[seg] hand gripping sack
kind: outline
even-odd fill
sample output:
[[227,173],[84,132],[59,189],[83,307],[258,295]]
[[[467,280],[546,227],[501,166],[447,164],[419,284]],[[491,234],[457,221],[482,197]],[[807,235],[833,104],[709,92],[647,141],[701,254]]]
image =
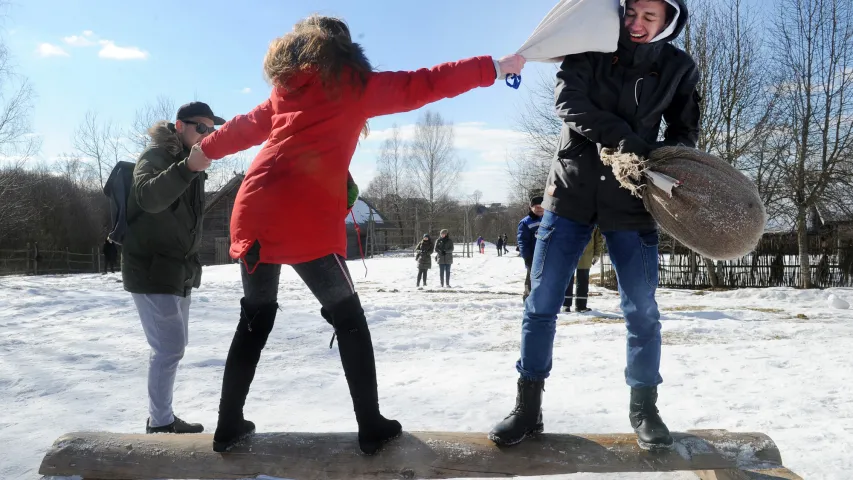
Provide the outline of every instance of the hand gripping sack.
[[646,161],[632,154],[619,154],[607,149],[602,149],[601,156],[603,163],[611,166],[620,184],[642,199],[646,208],[663,230],[687,247],[712,260],[733,260],[744,256],[754,250],[764,231],[767,220],[766,211],[755,184],[744,174],[726,162],[711,154],[684,146],[663,146],[652,151]]

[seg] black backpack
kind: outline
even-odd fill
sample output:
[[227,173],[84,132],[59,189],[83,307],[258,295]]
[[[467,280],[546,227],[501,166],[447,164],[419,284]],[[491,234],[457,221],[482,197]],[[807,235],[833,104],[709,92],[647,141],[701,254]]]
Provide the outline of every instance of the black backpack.
[[110,205],[111,229],[107,237],[112,242],[119,245],[123,244],[128,225],[132,220],[127,218],[127,201],[128,197],[131,193],[133,174],[135,163],[124,161],[120,161],[114,167],[110,174],[106,183],[103,188],[103,193],[108,197]]

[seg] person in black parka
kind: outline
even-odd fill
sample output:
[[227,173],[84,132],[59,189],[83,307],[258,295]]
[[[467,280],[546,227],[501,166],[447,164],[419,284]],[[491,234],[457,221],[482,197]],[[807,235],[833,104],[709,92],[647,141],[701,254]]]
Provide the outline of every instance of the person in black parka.
[[420,288],[421,278],[425,287],[427,284],[427,273],[432,264],[431,255],[434,249],[434,245],[428,234],[424,234],[422,241],[417,245],[415,258],[418,265],[418,269],[417,286]]
[[[562,124],[560,137],[545,187],[544,214],[537,232],[531,270],[531,290],[523,312],[520,356],[516,364],[518,375],[515,409],[490,431],[489,438],[499,445],[513,445],[544,429],[541,407],[545,381],[551,373],[556,321],[572,274],[597,224],[606,241],[609,258],[616,271],[627,333],[625,381],[630,390],[629,419],[640,447],[647,450],[671,449],[674,441],[657,408],[661,352],[660,315],[655,297],[658,280],[658,227],[642,202],[617,182],[612,168],[602,163],[599,149],[607,148],[644,158],[659,145],[678,145],[695,148],[699,132],[701,100],[696,90],[701,74],[690,55],[672,44],[688,22],[688,10],[684,0],[621,0],[622,24],[616,52],[588,52],[566,55],[556,76],[555,107]],[[661,141],[657,142],[663,120],[666,124]]]

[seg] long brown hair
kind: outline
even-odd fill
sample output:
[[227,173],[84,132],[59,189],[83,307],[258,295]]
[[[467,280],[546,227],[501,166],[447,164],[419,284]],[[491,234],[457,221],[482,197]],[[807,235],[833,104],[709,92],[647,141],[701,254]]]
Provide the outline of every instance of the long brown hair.
[[[313,70],[317,71],[324,86],[331,90],[335,90],[343,83],[356,82],[363,86],[372,68],[360,45],[352,41],[349,28],[343,20],[333,17],[313,15],[302,20],[295,25],[292,31],[272,41],[264,60],[264,72],[267,79],[273,86],[287,88],[287,81],[298,72]],[[346,70],[350,78],[342,78]]]
[[[306,71],[316,71],[325,90],[333,96],[339,93],[342,84],[354,84],[362,88],[366,85],[369,74],[373,69],[360,45],[352,41],[349,28],[342,19],[314,14],[304,19],[294,26],[292,31],[272,41],[263,62],[264,72],[267,79],[273,86],[288,89],[288,80],[296,74]],[[367,122],[362,130],[362,135],[366,138],[370,130]]]

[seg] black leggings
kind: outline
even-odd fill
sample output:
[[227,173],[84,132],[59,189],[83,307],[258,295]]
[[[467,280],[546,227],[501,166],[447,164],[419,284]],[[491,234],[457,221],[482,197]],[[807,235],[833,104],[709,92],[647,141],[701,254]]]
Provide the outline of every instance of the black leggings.
[[[325,309],[329,309],[356,293],[349,271],[343,259],[334,253],[321,258],[292,266],[315,297]],[[245,263],[241,265],[242,279],[245,300],[249,305],[258,306],[277,302],[281,265],[260,263],[256,265],[259,250],[257,242],[246,256]],[[254,268],[253,273],[247,273]]]

